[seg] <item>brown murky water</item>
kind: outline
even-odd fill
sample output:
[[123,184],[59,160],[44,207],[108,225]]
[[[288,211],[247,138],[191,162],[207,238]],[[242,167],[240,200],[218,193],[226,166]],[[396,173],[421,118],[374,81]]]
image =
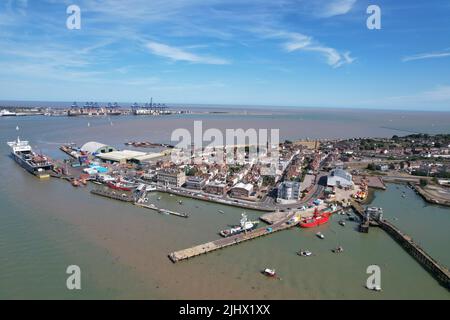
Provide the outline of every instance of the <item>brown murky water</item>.
[[[238,221],[242,210],[186,199],[179,206],[177,197],[151,195],[150,199],[162,207],[184,211],[190,214],[189,220],[163,215],[126,204],[93,196],[85,189],[74,189],[70,184],[55,180],[38,181],[15,164],[8,156],[8,147],[4,142],[15,138],[15,127],[19,124],[21,136],[30,140],[32,145],[53,156],[64,157],[58,149],[58,143],[69,142],[83,143],[90,140],[100,141],[122,147],[124,141],[141,139],[169,143],[171,131],[176,128],[192,128],[194,118],[204,120],[204,127],[233,128],[280,128],[282,138],[372,135],[387,136],[400,132],[382,128],[384,119],[394,118],[395,114],[380,114],[378,121],[371,117],[365,125],[352,113],[326,114],[309,112],[304,114],[268,116],[218,115],[190,115],[159,118],[112,118],[113,125],[106,118],[51,118],[37,117],[0,119],[0,182],[0,298],[86,298],[90,299],[127,298],[159,299],[192,298],[295,299],[299,298],[328,299],[431,298],[450,299],[449,293],[444,289],[388,236],[378,229],[366,235],[359,234],[350,222],[343,228],[337,224],[338,217],[320,229],[327,237],[321,241],[314,236],[316,230],[301,230],[296,228],[173,265],[167,257],[169,252],[217,238],[217,231]],[[402,208],[397,207],[396,188],[387,193],[377,193],[375,203],[396,212],[399,226],[421,240],[422,245],[445,264],[450,258],[443,244],[449,240],[445,230],[422,229],[421,216],[429,216],[429,226],[438,225],[442,229],[450,226],[450,210],[423,205],[423,201],[412,194]],[[373,263],[381,266],[383,292],[376,293],[365,290],[366,268]],[[78,264],[82,271],[82,291],[75,292],[65,289],[67,265]],[[429,128],[443,128],[449,121],[440,116],[426,114],[422,119],[430,117]],[[275,267],[283,280],[267,279],[258,272],[265,267]],[[407,115],[408,121],[396,123],[396,127],[409,131],[415,124],[416,114]],[[317,254],[309,259],[299,257],[294,253],[301,248],[307,248]],[[330,250],[339,243],[346,249],[342,255],[334,255]],[[259,213],[247,211],[255,219]],[[408,216],[411,211],[421,214]]]

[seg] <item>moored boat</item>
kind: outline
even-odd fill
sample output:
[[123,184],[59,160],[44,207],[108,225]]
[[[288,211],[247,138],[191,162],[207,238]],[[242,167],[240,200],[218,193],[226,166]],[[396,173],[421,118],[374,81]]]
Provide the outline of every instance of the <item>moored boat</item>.
[[250,231],[254,229],[255,229],[259,222],[260,221],[248,221],[247,216],[244,212],[243,214],[239,225],[234,226],[231,228],[220,231],[220,235],[224,237],[228,237],[237,234],[244,232]]
[[276,272],[275,269],[274,269],[267,268],[263,270],[262,273],[267,276],[270,277],[274,277],[276,276]]
[[47,178],[50,176],[49,173],[54,167],[52,162],[45,155],[35,153],[30,146],[28,141],[23,141],[18,137],[16,141],[9,142],[7,143],[12,149],[11,155],[17,163],[29,172],[36,176],[40,178]]
[[299,225],[303,228],[309,228],[316,227],[323,224],[327,223],[329,220],[331,213],[326,211],[327,212],[320,212],[316,209],[313,216],[309,218],[305,218],[300,221]]
[[128,191],[132,191],[132,187],[131,187],[119,182],[108,182],[107,185],[110,188],[115,190]]
[[312,252],[308,250],[300,250],[297,254],[300,256],[307,257],[312,255]]
[[333,249],[332,250],[333,253],[342,253],[344,250],[342,246],[339,246]]

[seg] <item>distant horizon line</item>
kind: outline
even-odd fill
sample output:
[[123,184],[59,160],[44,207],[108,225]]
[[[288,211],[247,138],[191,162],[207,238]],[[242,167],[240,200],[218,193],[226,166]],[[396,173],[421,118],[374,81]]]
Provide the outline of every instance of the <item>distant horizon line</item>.
[[[198,108],[220,108],[218,107],[227,108],[245,107],[250,109],[280,108],[282,108],[277,110],[294,109],[331,109],[354,110],[383,111],[420,112],[450,112],[450,105],[448,111],[440,108],[434,108],[423,110],[414,108],[412,109],[405,107],[404,108],[398,107],[394,108],[386,107],[354,107],[332,106],[310,106],[288,105],[251,104],[230,104],[208,103],[193,103],[155,102],[154,104],[160,104],[171,105],[177,107],[184,106]],[[66,104],[68,105],[79,101],[75,100],[70,101],[48,100],[7,100],[0,99],[0,107],[33,107],[29,105],[2,105],[5,103],[10,103],[17,104],[24,103],[28,104],[37,103]],[[130,106],[136,103],[142,105],[150,102],[149,101],[145,102],[107,101],[93,101],[94,103],[103,104],[113,103],[129,105]],[[41,105],[42,106],[33,106],[36,107],[45,107]],[[83,103],[84,100],[78,100]],[[51,108],[56,106],[47,106]]]

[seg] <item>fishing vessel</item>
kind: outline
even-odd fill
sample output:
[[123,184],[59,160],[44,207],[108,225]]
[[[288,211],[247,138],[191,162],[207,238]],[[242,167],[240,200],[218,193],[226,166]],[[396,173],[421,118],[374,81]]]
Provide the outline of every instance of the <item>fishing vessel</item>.
[[224,237],[228,237],[237,234],[244,232],[250,231],[254,229],[255,229],[259,222],[260,221],[248,221],[247,215],[244,212],[240,221],[240,224],[233,227],[232,228],[220,231],[220,235]]
[[25,169],[34,175],[40,178],[47,178],[50,176],[49,173],[53,168],[52,162],[45,156],[40,154],[35,153],[30,146],[28,141],[23,141],[18,137],[16,141],[6,143],[13,149],[11,154],[15,161]]
[[323,224],[328,222],[331,214],[330,212],[319,212],[317,208],[316,209],[312,217],[308,218],[305,218],[300,221],[300,227],[305,228],[309,228],[316,227]]

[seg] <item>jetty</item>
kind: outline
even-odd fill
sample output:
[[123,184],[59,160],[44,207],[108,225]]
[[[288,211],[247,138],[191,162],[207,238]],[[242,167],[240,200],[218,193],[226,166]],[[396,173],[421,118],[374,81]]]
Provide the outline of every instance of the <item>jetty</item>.
[[359,204],[353,201],[351,206],[354,210],[362,219],[359,227],[359,231],[367,234],[370,226],[379,227],[387,233],[398,243],[417,261],[441,284],[450,291],[450,271],[435,260],[423,249],[418,244],[413,241],[411,237],[401,231],[393,224],[385,219],[372,219],[366,215],[363,207]]
[[135,205],[141,207],[153,210],[163,214],[172,215],[180,217],[187,218],[189,217],[189,215],[185,213],[181,213],[165,209],[158,208],[158,207],[153,204],[146,204],[138,202],[136,202]]
[[201,255],[224,248],[261,237],[296,226],[299,223],[291,220],[296,214],[291,212],[282,220],[275,223],[268,227],[262,227],[248,232],[244,232],[239,234],[198,245],[185,249],[173,252],[168,255],[170,260],[174,263]]
[[109,190],[104,188],[97,188],[99,189],[95,189],[91,190],[91,193],[97,195],[117,200],[127,202],[134,202],[134,198],[130,193],[126,192],[118,192],[113,190]]
[[389,234],[396,241],[415,259],[440,283],[446,288],[450,291],[450,271],[446,268],[442,266],[435,260],[423,249],[419,245],[413,241],[411,237],[401,232],[399,229],[389,222],[385,220],[381,220],[383,221],[379,221],[379,227]]

